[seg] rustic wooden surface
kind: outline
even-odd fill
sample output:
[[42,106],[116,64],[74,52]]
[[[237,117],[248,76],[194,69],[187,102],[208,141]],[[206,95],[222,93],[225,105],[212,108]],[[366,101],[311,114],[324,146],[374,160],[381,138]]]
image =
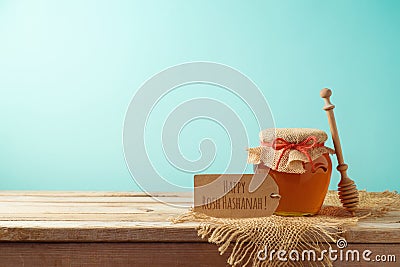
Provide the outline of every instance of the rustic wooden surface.
[[[197,223],[189,223],[171,224],[168,219],[186,211],[187,209],[161,203],[142,193],[116,192],[24,192],[0,191],[0,266],[160,266],[225,266],[227,255],[220,256],[215,246],[198,237],[196,231]],[[400,212],[390,212],[383,217],[365,219],[354,226],[348,228],[344,236],[353,248],[366,248],[381,254],[396,254],[398,263],[375,264],[377,263],[336,263],[335,266],[400,266]],[[189,206],[192,201],[192,194],[160,193],[158,198],[169,203]]]

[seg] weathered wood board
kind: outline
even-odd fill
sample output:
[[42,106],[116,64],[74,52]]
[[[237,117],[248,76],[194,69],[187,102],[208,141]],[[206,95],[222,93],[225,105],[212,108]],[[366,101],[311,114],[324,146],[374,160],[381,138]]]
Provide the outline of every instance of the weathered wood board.
[[[0,191],[0,266],[12,267],[17,266],[171,266],[226,266],[227,254],[220,256],[216,246],[198,237],[196,229],[199,223],[187,223],[173,224],[167,219],[184,213],[187,209],[164,204],[142,193],[119,192],[25,192]],[[365,218],[356,225],[347,227],[344,236],[348,243],[348,247],[356,249],[370,249],[376,254],[386,255],[395,254],[397,262],[375,263],[377,262],[335,262],[334,266],[399,266],[400,256],[400,211],[391,211],[381,218]],[[158,197],[171,203],[193,205],[193,195],[189,193],[159,193]]]

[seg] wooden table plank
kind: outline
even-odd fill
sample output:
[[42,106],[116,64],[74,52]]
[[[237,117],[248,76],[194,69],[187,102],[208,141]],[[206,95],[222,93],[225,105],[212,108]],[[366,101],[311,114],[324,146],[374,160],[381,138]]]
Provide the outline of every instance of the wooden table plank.
[[[167,243],[116,243],[4,243],[0,243],[0,261],[3,266],[11,267],[64,266],[83,266],[87,267],[110,266],[116,267],[137,266],[167,266],[194,267],[227,266],[226,262],[230,251],[229,249],[222,257],[214,244],[199,243],[180,243],[172,245]],[[398,262],[391,262],[379,263],[372,261],[368,262],[362,261],[338,261],[334,262],[334,267],[369,267],[373,266],[398,267]],[[381,244],[374,246],[371,258],[375,255],[395,255],[398,251],[398,246],[391,244]],[[368,244],[357,244],[351,248],[361,251],[372,248]],[[307,267],[312,264],[303,261],[301,266]]]
[[[152,266],[226,266],[227,255],[220,256],[216,246],[211,244],[197,236],[197,229],[199,222],[172,224],[167,218],[175,217],[187,211],[187,207],[192,205],[192,193],[159,193],[156,200],[143,193],[133,192],[59,192],[37,191],[22,192],[16,191],[0,191],[0,266]],[[371,249],[376,254],[394,254],[400,257],[400,211],[392,211],[381,217],[370,217],[361,221],[356,225],[347,227],[344,236],[353,249]],[[372,263],[360,262],[335,262],[335,266],[377,266]],[[399,266],[393,262],[381,266]],[[174,204],[168,206],[158,200]],[[181,209],[177,206],[187,206]]]
[[180,243],[173,246],[165,243],[65,243],[61,244],[53,243],[20,243],[18,244],[0,243],[0,260],[1,266],[14,267],[25,266],[23,267],[38,266],[83,266],[88,267],[111,266],[115,267],[138,266],[188,266],[186,267],[199,266],[207,267],[214,266],[226,266],[227,256],[220,256],[215,246],[204,243]]
[[[61,221],[49,223],[48,221],[37,221],[35,222],[27,221],[23,224],[19,223],[16,224],[0,222],[0,241],[6,241],[65,242],[114,242],[118,241],[122,242],[204,242],[206,241],[197,236],[197,223],[187,223],[176,225],[165,222],[128,222],[116,224],[111,226],[106,222],[86,222],[81,225],[74,221],[69,222]],[[382,229],[377,225],[374,227],[368,224],[365,226],[349,227],[344,236],[349,243],[369,243],[373,244],[384,243],[389,243],[400,244],[400,238],[398,226],[386,225]]]
[[39,197],[44,196],[44,197],[48,196],[53,197],[51,196],[60,197],[64,196],[67,197],[77,197],[81,196],[86,197],[149,197],[149,195],[159,197],[174,197],[178,198],[183,197],[190,197],[193,195],[192,192],[151,192],[151,194],[146,193],[142,192],[133,192],[125,191],[127,192],[119,191],[60,191],[0,191],[0,196],[34,196]]
[[[61,242],[188,242],[206,242],[197,236],[196,231],[198,223],[171,224],[167,218],[174,217],[185,212],[188,208],[179,208],[161,203],[143,193],[128,192],[30,192],[0,191],[0,241]],[[381,218],[368,218],[354,226],[348,228],[345,236],[348,242],[359,243],[400,243],[400,211],[390,212]],[[192,193],[161,193],[157,195],[162,200],[178,204],[192,205]]]
[[59,196],[0,196],[0,202],[3,203],[109,203],[107,202],[116,203],[158,203],[185,203],[187,204],[192,203],[192,197],[178,197],[170,196],[156,197],[160,200],[158,201],[155,199],[150,197],[138,196],[114,197],[95,197],[79,196],[73,197]]

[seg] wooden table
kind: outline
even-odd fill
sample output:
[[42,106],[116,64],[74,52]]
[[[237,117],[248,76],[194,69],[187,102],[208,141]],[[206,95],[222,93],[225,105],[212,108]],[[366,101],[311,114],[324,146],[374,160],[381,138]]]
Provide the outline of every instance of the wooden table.
[[[0,191],[0,266],[10,267],[17,266],[179,266],[226,266],[227,255],[220,256],[215,245],[208,243],[197,236],[197,223],[189,223],[171,224],[168,219],[184,212],[185,210],[160,203],[141,193],[115,192],[26,192]],[[384,217],[367,219],[348,229],[344,236],[352,249],[370,249],[376,255],[395,255],[397,262],[388,263],[364,262],[336,262],[334,266],[400,266],[400,212],[390,212]],[[159,198],[171,203],[193,203],[191,194],[178,194],[167,193],[159,194]]]

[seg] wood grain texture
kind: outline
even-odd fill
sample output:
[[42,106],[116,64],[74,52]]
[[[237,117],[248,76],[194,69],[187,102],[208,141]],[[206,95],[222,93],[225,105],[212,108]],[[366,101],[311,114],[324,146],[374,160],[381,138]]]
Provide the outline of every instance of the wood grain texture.
[[[199,223],[190,223],[172,224],[168,219],[183,213],[188,209],[177,206],[189,206],[192,205],[192,195],[188,193],[157,193],[158,198],[165,202],[171,203],[176,206],[167,205],[156,200],[143,193],[129,192],[56,192],[37,191],[31,192],[0,191],[0,241],[59,242],[207,242],[197,236],[196,229]],[[345,236],[349,242],[358,243],[400,243],[400,211],[391,212],[380,218],[368,218],[354,226],[348,227]]]
[[111,266],[116,267],[139,266],[226,266],[226,257],[220,257],[215,246],[204,243],[178,243],[173,245],[166,243],[58,243],[20,243],[16,244],[4,243],[0,243],[0,266],[15,267],[64,266],[79,266],[92,267]]
[[[1,266],[13,267],[60,266],[77,266],[92,267],[113,266],[117,267],[134,266],[205,266],[227,266],[226,261],[230,251],[229,249],[223,256],[219,255],[216,245],[204,243],[0,243],[0,260]],[[357,250],[361,252],[366,249],[370,249],[373,253],[370,257],[371,261],[367,262],[360,258],[360,261],[352,261],[350,257],[348,261],[343,260],[334,262],[334,266],[359,267],[378,266],[391,267],[398,266],[399,254],[398,246],[391,244],[381,244],[372,246],[369,244],[357,244],[350,247],[351,250]],[[378,263],[374,261],[376,255],[395,255],[397,262],[392,262]],[[306,262],[302,262],[304,266],[311,266]]]
[[[199,224],[194,222],[188,223],[173,224],[167,219],[183,213],[188,209],[164,204],[142,193],[119,192],[26,192],[0,191],[0,266],[160,266],[226,266],[226,255],[220,257],[217,247],[198,237],[196,229]],[[352,248],[367,248],[378,254],[395,254],[398,262],[400,258],[400,211],[393,211],[380,218],[368,218],[361,221],[356,225],[347,227],[344,236]],[[193,202],[191,193],[160,193],[158,198],[173,204],[190,206]],[[395,264],[349,263],[336,263],[335,266],[400,266]]]

